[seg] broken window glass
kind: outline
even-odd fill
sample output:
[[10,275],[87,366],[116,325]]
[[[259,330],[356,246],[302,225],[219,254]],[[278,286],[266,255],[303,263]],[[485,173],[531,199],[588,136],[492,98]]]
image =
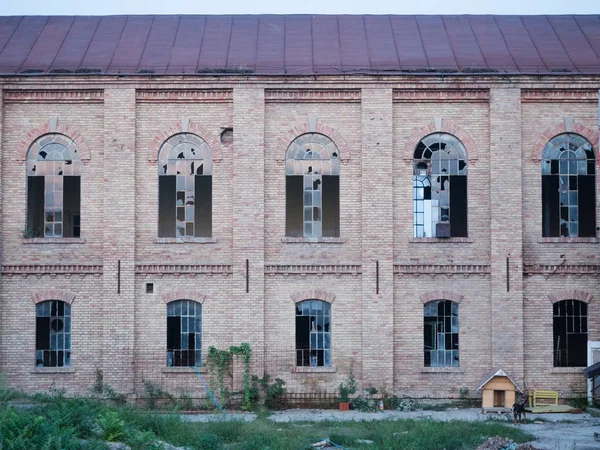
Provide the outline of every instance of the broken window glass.
[[426,303],[424,306],[424,363],[425,367],[459,367],[459,333],[458,304],[448,300],[439,300]]
[[203,139],[196,135],[188,133],[180,133],[169,138],[161,147],[159,154],[159,237],[212,237],[212,156],[209,146]]
[[175,367],[179,366],[186,367],[201,365],[201,354],[202,344],[201,340],[202,322],[202,305],[192,300],[179,300],[168,303],[167,308],[167,367]]
[[76,144],[68,137],[58,134],[48,134],[36,140],[29,149],[27,159],[27,175],[28,179],[27,192],[27,216],[24,234],[26,238],[41,237],[80,237],[80,219],[81,163],[79,154]]
[[70,366],[71,348],[71,305],[62,301],[54,300],[50,300],[36,304],[36,367],[63,367]]
[[331,321],[330,304],[324,301],[311,299],[303,301],[296,304],[296,366],[320,367],[331,367]]
[[595,163],[594,149],[589,141],[577,134],[565,133],[555,137],[544,147],[542,155],[542,179],[543,237],[595,237],[596,231]]
[[414,237],[467,237],[467,154],[464,146],[455,136],[445,133],[434,133],[423,138],[419,143],[414,153],[413,200]]
[[554,367],[587,367],[587,342],[588,338],[587,327],[587,303],[576,300],[563,300],[553,304],[553,324],[554,346]]
[[339,237],[339,151],[333,142],[326,136],[316,133],[307,133],[296,138],[289,146],[286,155],[286,236],[297,237]]

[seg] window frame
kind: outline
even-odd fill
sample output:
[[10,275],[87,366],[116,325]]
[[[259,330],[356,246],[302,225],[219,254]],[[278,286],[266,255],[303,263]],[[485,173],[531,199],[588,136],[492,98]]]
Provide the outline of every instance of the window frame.
[[[437,299],[425,303],[423,307],[423,337],[424,353],[423,355],[424,367],[446,368],[453,367],[460,367],[460,325],[459,304],[451,300],[443,299]],[[432,323],[437,326],[441,324],[443,331],[439,332],[432,330],[431,348],[427,348],[428,327],[431,328]],[[444,348],[440,350],[440,338],[443,338],[444,344]],[[439,358],[440,354],[444,354],[444,359],[443,363],[439,363]],[[448,319],[450,320],[450,332],[446,331]],[[440,316],[440,304],[443,304],[443,310]],[[456,320],[456,328],[454,328],[454,317]]]
[[[552,325],[553,345],[552,354],[553,352],[553,367],[557,368],[568,367],[587,367],[587,342],[589,342],[589,325],[588,321],[589,313],[589,305],[584,301],[573,299],[566,299],[553,303],[553,321]],[[571,341],[573,340],[575,335],[585,335],[584,358],[580,361],[575,361],[579,364],[569,362],[569,336],[572,336]],[[560,330],[557,330],[557,324],[564,320],[564,347],[560,340],[561,335],[559,335]],[[585,332],[574,332],[577,323],[576,316],[579,320],[579,329],[585,328]],[[573,331],[569,332],[569,322],[570,318]],[[573,314],[569,314],[569,302],[571,302],[570,308]],[[563,357],[560,352],[564,352],[564,363],[562,363]],[[575,310],[579,310],[580,314],[575,314]],[[561,308],[565,312],[561,315]]]
[[[43,301],[36,304],[36,340],[35,355],[36,359],[35,368],[46,368],[67,367],[71,366],[72,323],[71,306],[68,302],[53,299]],[[46,349],[41,343],[47,339]],[[46,331],[48,332],[47,338],[43,337]],[[44,322],[47,322],[47,326],[42,327]],[[57,330],[59,322],[61,328]]]
[[[202,365],[202,303],[188,299],[178,299],[167,303],[166,320],[166,365],[169,368],[180,367],[197,367]],[[173,344],[172,339],[179,340],[179,344],[178,348]],[[190,315],[191,305],[193,305],[194,313]],[[193,340],[194,349],[190,349],[191,341]],[[182,314],[185,305],[186,314]],[[176,327],[171,331],[170,327]]]
[[[331,304],[325,301],[317,299],[306,299],[295,304],[295,333],[296,367],[332,367]],[[300,338],[304,341],[307,334],[307,346],[299,345]],[[302,330],[305,326],[307,326],[305,330]]]

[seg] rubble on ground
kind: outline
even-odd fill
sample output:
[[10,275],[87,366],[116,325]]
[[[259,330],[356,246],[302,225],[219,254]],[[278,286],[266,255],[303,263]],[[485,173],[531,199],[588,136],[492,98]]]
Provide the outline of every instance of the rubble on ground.
[[479,446],[476,450],[537,450],[534,446],[529,443],[517,444],[512,440],[508,438],[504,438],[499,436],[495,436],[490,438],[485,442]]

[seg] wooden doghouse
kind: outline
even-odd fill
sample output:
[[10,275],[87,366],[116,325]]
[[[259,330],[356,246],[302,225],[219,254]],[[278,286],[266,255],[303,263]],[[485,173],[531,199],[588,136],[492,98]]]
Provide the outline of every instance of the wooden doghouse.
[[517,392],[524,394],[518,386],[502,369],[499,369],[486,377],[477,390],[482,392],[482,410],[499,410],[505,408],[510,409],[515,402]]

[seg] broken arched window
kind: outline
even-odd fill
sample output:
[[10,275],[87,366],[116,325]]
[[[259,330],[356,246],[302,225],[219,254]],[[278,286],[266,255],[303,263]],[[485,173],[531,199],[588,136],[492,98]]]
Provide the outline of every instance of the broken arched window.
[[212,158],[211,151],[207,143],[199,136],[189,133],[181,133],[172,136],[164,142],[159,151],[158,163],[159,181],[158,236],[179,238],[212,237]]
[[434,133],[423,138],[416,147],[414,154],[413,198],[414,226],[414,237],[436,237],[440,238],[459,237],[467,237],[467,152],[461,141],[454,136],[446,133]]

